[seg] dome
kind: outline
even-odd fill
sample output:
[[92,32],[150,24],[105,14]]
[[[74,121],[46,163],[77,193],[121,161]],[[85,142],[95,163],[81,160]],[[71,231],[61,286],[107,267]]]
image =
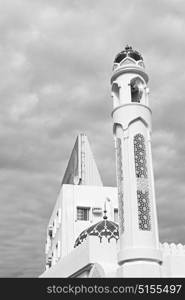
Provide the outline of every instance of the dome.
[[127,57],[129,57],[135,60],[136,61],[142,60],[143,62],[143,59],[141,55],[138,51],[132,49],[132,47],[127,45],[124,50],[117,54],[115,58],[114,63],[118,63],[118,64],[124,59]]
[[76,239],[74,247],[76,247],[84,241],[87,237],[88,236],[97,236],[98,239],[99,237],[100,242],[102,242],[102,238],[105,237],[109,243],[111,239],[115,239],[117,241],[119,238],[119,226],[115,222],[107,220],[107,218],[108,217],[104,216],[104,219],[81,232],[81,233],[77,239]]

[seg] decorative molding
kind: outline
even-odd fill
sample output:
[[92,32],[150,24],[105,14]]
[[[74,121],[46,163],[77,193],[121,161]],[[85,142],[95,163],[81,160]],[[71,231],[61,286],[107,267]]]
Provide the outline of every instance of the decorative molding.
[[123,186],[123,175],[122,158],[122,151],[121,142],[121,138],[117,138],[116,141],[116,145],[117,163],[117,172],[118,190],[118,195],[119,217],[119,228],[121,235],[124,231],[124,203]]

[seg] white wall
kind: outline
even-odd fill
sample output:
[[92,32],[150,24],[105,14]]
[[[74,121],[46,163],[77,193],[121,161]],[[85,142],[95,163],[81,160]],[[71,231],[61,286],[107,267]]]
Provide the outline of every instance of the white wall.
[[164,277],[185,277],[185,246],[184,246],[181,244],[176,245],[173,243],[171,244],[165,243],[160,245],[162,251],[163,257],[163,263],[161,266],[161,276]]
[[[105,202],[106,202],[106,206],[108,219],[114,220],[114,209],[118,209],[117,202],[117,188],[113,187],[73,185],[62,185],[61,189],[59,193],[58,198],[50,219],[48,226],[53,226],[54,221],[54,233],[53,237],[51,241],[46,248],[47,248],[46,259],[54,253],[58,242],[60,245],[60,257],[64,257],[73,250],[75,241],[81,232],[92,225],[103,219],[103,214]],[[83,221],[77,220],[77,207],[88,207],[90,210],[90,216],[89,221]],[[102,214],[93,214],[93,208],[102,208]],[[61,212],[61,218],[60,222],[58,221],[57,212]],[[53,257],[53,265],[56,261]],[[49,238],[47,237],[47,238],[49,242]]]

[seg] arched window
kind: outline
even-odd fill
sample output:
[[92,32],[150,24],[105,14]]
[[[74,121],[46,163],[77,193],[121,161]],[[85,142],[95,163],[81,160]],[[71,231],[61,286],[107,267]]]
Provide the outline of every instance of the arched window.
[[136,134],[134,137],[134,145],[135,167],[135,172],[137,184],[137,195],[138,211],[139,229],[142,230],[150,231],[151,229],[151,222],[150,209],[149,188],[148,178],[147,161],[146,154],[145,139],[143,135],[141,134]]
[[144,89],[144,82],[138,77],[134,78],[133,78],[130,83],[131,95],[131,100],[132,102],[136,102],[140,103],[141,99],[143,95]]
[[119,105],[120,101],[120,98],[119,100],[120,96],[119,89],[120,89],[117,83],[115,81],[112,86],[112,92],[114,107],[117,107]]

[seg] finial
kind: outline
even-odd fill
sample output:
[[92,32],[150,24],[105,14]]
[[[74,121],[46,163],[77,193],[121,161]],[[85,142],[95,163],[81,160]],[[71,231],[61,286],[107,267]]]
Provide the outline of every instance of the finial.
[[132,47],[127,44],[125,48],[125,51],[128,52],[130,50],[132,50]]
[[106,201],[105,199],[104,206],[104,214],[103,219],[106,220],[107,218],[107,214],[106,216],[107,211],[106,206]]

